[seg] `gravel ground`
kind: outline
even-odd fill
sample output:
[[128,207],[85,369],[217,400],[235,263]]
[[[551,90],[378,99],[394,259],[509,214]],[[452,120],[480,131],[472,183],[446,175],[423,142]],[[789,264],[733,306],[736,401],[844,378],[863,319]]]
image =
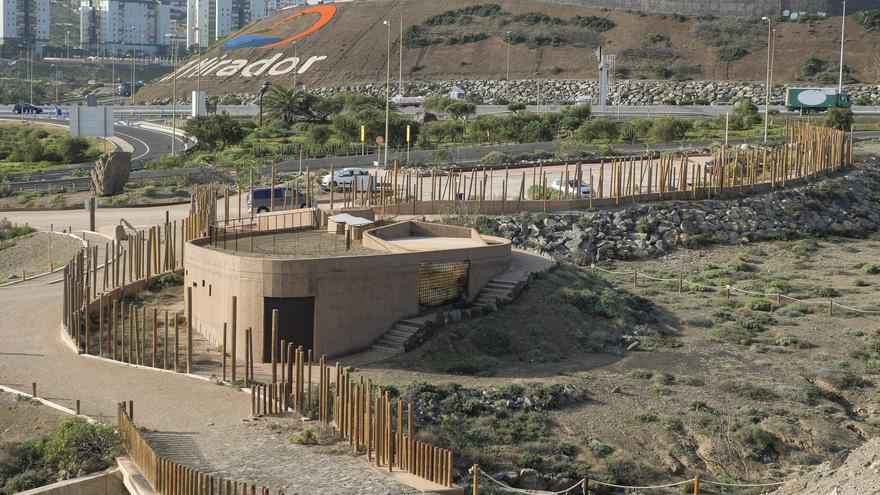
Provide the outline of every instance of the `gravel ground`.
[[70,415],[43,405],[38,402],[6,392],[0,392],[0,433],[0,444],[21,442],[39,434],[46,435],[51,434],[55,429],[60,421],[70,417]]
[[64,265],[82,246],[81,242],[67,235],[42,232],[36,232],[31,234],[0,243],[0,283],[19,279],[23,268],[28,276],[49,272],[48,255],[49,240],[51,236],[53,268]]

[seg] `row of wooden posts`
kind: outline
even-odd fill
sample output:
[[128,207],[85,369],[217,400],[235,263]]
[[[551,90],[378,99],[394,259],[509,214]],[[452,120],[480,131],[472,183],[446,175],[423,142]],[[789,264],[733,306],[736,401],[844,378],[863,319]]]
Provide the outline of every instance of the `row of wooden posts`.
[[[581,200],[584,207],[593,207],[594,200],[603,205],[616,205],[628,201],[672,198],[710,198],[726,191],[751,188],[761,184],[784,188],[786,182],[835,171],[852,164],[852,138],[844,132],[803,122],[786,125],[783,143],[745,149],[738,147],[722,147],[713,153],[711,167],[694,161],[684,154],[620,157],[601,162],[597,170],[581,163],[566,164],[560,172],[550,172],[542,165],[533,165],[530,169],[486,168],[451,172],[445,176],[432,169],[429,178],[411,169],[401,169],[397,161],[384,177],[374,170],[364,182],[357,178],[343,188],[340,199],[334,188],[330,189],[330,207],[373,207],[382,212],[382,207],[411,204],[417,214],[437,211],[438,203],[471,203],[481,205],[488,201],[498,201],[502,212],[513,212],[536,200],[546,211],[556,208],[572,208],[571,204],[552,204],[557,200],[568,201]],[[306,179],[309,204],[314,200],[312,177],[307,172]],[[227,187],[224,223],[229,221],[229,191]],[[275,188],[275,171],[274,166],[270,186]],[[588,184],[589,192],[585,194],[579,184]],[[550,187],[557,178],[563,187]],[[241,218],[241,192],[239,188],[239,218]],[[416,204],[428,204],[430,208],[415,208]],[[274,194],[269,207],[274,210]],[[331,177],[336,167],[330,166]]]

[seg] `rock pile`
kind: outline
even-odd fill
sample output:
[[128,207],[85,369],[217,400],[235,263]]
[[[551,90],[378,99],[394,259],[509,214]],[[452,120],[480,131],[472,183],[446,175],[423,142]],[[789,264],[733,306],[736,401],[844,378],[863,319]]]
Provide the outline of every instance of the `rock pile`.
[[829,179],[786,190],[780,190],[756,196],[729,200],[675,201],[630,206],[616,211],[544,215],[536,214],[497,217],[490,225],[496,234],[510,239],[515,247],[538,249],[550,254],[584,264],[600,260],[660,256],[677,246],[693,248],[709,244],[732,244],[813,235],[832,234],[859,237],[880,229],[880,164],[875,161],[838,178]]

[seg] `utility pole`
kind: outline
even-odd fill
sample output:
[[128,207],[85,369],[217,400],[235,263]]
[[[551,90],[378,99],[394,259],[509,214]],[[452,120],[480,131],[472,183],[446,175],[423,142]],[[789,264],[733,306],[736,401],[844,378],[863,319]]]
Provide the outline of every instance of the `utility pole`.
[[400,7],[400,24],[399,47],[399,79],[398,94],[403,97],[403,80],[402,76],[403,50],[403,3],[401,0]]
[[772,47],[772,20],[766,16],[761,19],[768,22],[768,37],[767,41],[768,45],[767,52],[767,64],[766,77],[765,98],[764,129],[763,142],[766,144],[768,140],[769,122],[769,109],[771,86],[771,69]]
[[843,88],[844,56],[845,31],[846,9],[846,1],[844,0],[842,3],[842,10],[841,33],[839,75],[838,93],[842,93]]
[[383,168],[387,169],[388,160],[389,138],[390,102],[390,64],[391,42],[391,22],[386,20],[382,22],[384,23],[387,29],[387,45],[386,68],[386,100],[385,123],[384,149]]
[[511,31],[506,31],[507,53],[506,76],[506,80],[509,86],[510,76],[510,44],[511,42],[510,37]]

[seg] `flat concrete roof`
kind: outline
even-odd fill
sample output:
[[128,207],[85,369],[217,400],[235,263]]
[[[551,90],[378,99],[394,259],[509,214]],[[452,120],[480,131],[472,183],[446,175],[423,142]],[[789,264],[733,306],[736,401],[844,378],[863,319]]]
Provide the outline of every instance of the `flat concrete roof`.
[[481,247],[486,245],[470,238],[448,237],[416,236],[411,236],[402,238],[388,240],[389,243],[410,251],[431,251],[455,249]]
[[351,240],[350,249],[346,250],[345,241],[345,236],[326,232],[324,229],[310,229],[306,230],[286,231],[259,234],[253,237],[253,245],[248,234],[238,240],[237,245],[234,239],[226,239],[225,248],[222,238],[217,242],[215,249],[235,252],[248,256],[271,258],[289,258],[298,259],[374,255],[387,255],[387,252],[371,249],[363,246],[360,240]]

